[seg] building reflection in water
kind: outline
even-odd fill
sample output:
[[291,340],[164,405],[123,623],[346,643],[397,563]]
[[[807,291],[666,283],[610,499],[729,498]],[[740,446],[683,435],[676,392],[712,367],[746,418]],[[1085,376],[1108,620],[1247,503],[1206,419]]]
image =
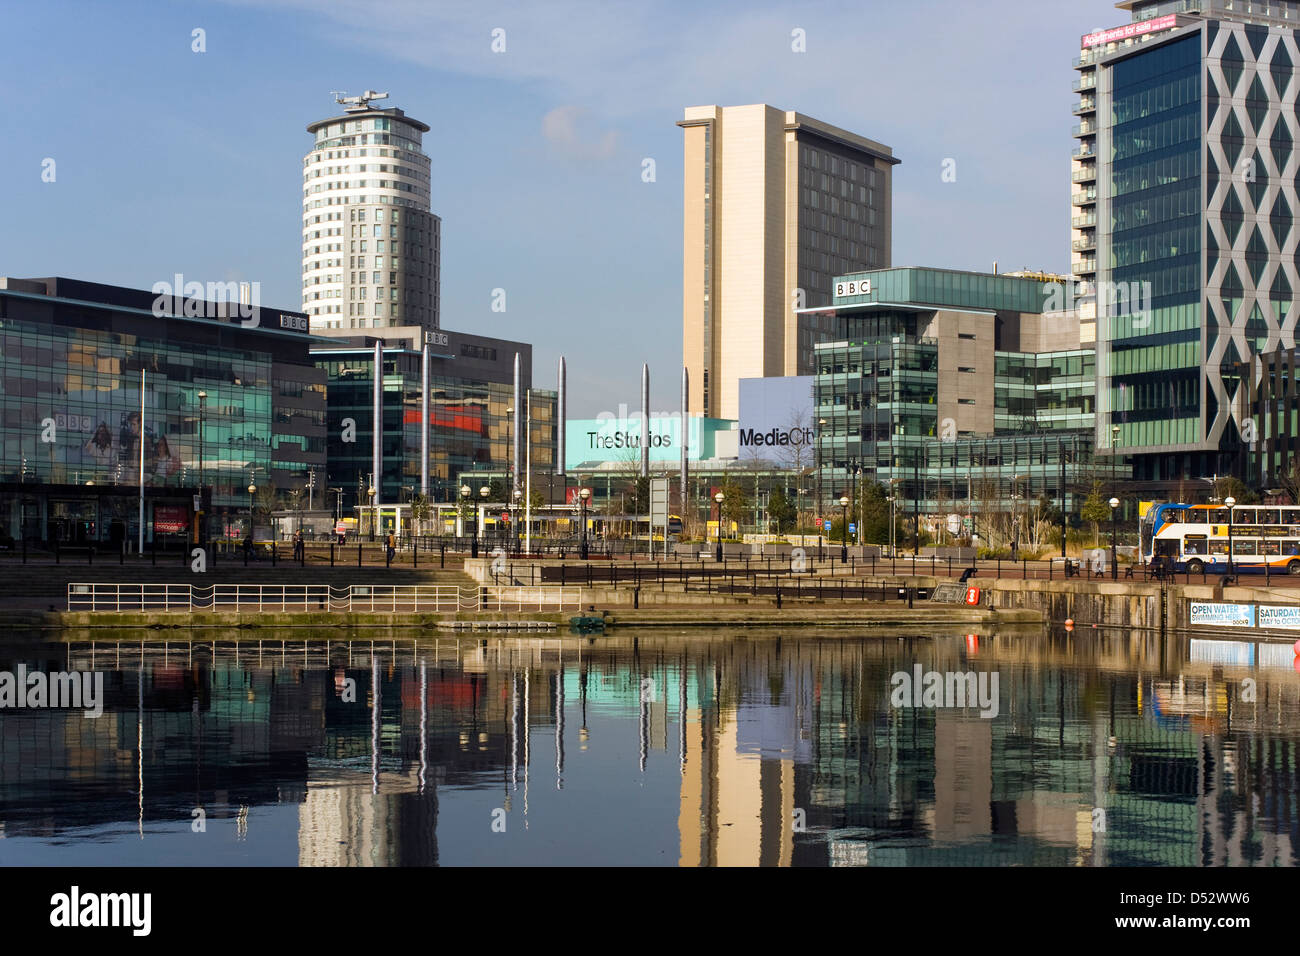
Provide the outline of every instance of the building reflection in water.
[[[561,833],[567,860],[655,860],[687,866],[894,865],[1296,865],[1300,688],[1288,645],[1170,639],[1097,631],[1087,635],[881,639],[714,637],[457,639],[413,637],[376,641],[83,642],[0,646],[0,669],[103,670],[107,700],[100,720],[60,710],[6,710],[0,720],[0,835],[50,847],[131,829],[142,847],[187,833],[195,807],[215,826],[239,826],[250,862],[289,863],[258,828],[263,809],[295,811],[299,865],[434,865],[449,840],[455,862],[552,862]],[[976,709],[892,707],[890,677],[918,665],[941,672],[994,671],[1000,678],[997,717],[981,718]],[[485,819],[499,808],[508,820],[510,842],[462,821]],[[630,815],[615,841],[601,835],[600,821],[615,812]]]

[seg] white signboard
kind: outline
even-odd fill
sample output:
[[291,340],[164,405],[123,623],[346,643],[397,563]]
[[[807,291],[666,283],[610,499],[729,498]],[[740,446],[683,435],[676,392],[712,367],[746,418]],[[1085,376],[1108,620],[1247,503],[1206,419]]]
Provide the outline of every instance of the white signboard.
[[1258,626],[1265,628],[1275,628],[1293,630],[1300,630],[1300,606],[1279,606],[1259,605],[1258,610]]
[[834,296],[839,297],[862,295],[871,295],[872,287],[871,279],[867,278],[862,280],[844,281],[835,282]]
[[1234,627],[1253,627],[1255,623],[1255,606],[1218,603],[1191,603],[1190,624],[1195,625]]

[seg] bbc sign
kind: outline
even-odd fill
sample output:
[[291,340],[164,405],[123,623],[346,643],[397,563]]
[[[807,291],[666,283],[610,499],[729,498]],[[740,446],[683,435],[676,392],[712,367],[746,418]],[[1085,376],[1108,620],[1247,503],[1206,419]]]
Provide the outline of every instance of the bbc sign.
[[862,295],[870,295],[872,291],[872,285],[871,278],[860,280],[838,281],[834,283],[834,296],[838,298]]

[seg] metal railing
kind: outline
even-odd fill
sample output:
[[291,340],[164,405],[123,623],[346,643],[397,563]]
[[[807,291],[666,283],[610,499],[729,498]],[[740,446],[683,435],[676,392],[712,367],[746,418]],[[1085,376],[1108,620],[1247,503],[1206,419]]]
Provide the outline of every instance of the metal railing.
[[466,587],[455,585],[369,585],[219,584],[207,585],[147,583],[134,584],[73,582],[67,585],[67,609],[71,612],[120,612],[143,611],[334,612],[398,613],[557,610],[580,609],[582,601],[581,588],[560,586]]

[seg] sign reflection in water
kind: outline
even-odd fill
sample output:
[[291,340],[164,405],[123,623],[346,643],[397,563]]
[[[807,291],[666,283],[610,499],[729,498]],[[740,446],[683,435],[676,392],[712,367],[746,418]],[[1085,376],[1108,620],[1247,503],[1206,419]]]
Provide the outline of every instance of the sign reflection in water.
[[[149,641],[0,646],[0,668],[104,670],[106,711],[98,721],[55,710],[5,714],[0,737],[0,861],[11,863],[227,863],[329,865],[625,863],[671,865],[1295,865],[1297,861],[1297,742],[1300,738],[1300,679],[1265,654],[1123,635],[906,639],[771,638],[749,634],[642,638],[398,639],[376,642],[251,641],[195,645]],[[917,666],[942,671],[992,669],[1001,675],[998,717],[981,720],[977,709],[891,708],[890,674]],[[207,830],[194,832],[195,809],[203,809]],[[1247,677],[1257,685],[1248,703],[1240,692]]]

